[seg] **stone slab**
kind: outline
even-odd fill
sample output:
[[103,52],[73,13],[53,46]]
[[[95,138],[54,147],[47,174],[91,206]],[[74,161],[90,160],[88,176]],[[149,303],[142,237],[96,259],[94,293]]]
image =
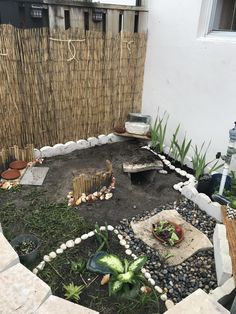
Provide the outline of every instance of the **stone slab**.
[[78,313],[85,314],[98,314],[98,312],[82,306],[68,301],[58,297],[52,295],[43,303],[35,313],[36,314],[80,314]]
[[0,273],[9,268],[19,263],[19,258],[16,252],[1,232],[0,234]]
[[7,313],[27,314],[34,313],[45,300],[51,295],[51,291],[50,287],[25,267],[19,263],[18,264],[8,269],[0,274],[0,313],[9,314]]
[[177,314],[175,313],[182,314],[215,314],[229,314],[231,313],[220,304],[212,299],[209,295],[202,290],[200,288],[170,309],[163,314]]
[[39,186],[42,185],[45,178],[49,169],[48,167],[32,167],[27,169],[20,182],[20,184],[25,185],[35,185]]
[[[160,255],[164,257],[168,254],[173,254],[173,256],[169,257],[166,261],[167,264],[172,266],[177,265],[181,263],[188,258],[197,252],[203,250],[208,249],[213,247],[213,246],[209,239],[201,232],[190,224],[185,221],[179,213],[175,210],[165,210],[143,221],[140,221],[136,223],[131,222],[131,226],[135,234],[139,238],[147,244],[154,249],[159,252]],[[184,240],[180,243],[172,247],[170,246],[165,246],[155,238],[152,234],[152,224],[154,224],[158,221],[163,219],[171,221],[176,223],[182,227],[184,231]]]
[[157,160],[157,161],[151,163],[137,164],[126,162],[123,163],[123,170],[124,172],[133,173],[141,172],[151,170],[159,170],[163,169],[163,165],[161,161]]
[[[209,295],[216,301],[223,300],[227,302],[228,303],[230,296],[233,292],[234,289],[235,291],[235,286],[233,277],[232,277],[226,281],[222,286],[218,287],[215,289],[211,291],[210,291]],[[221,303],[223,304],[224,303],[220,302]]]

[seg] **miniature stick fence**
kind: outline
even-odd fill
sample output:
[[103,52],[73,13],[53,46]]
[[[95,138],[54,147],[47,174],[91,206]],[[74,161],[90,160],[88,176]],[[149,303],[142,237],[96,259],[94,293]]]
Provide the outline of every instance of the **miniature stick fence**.
[[106,170],[102,171],[97,171],[94,175],[90,175],[86,174],[83,173],[78,176],[74,177],[73,182],[73,194],[76,201],[84,192],[87,195],[101,190],[102,187],[105,186],[107,187],[111,182],[112,174],[112,165],[110,161],[106,161]]
[[8,149],[4,148],[1,150],[0,151],[0,169],[5,170],[10,162],[16,160],[22,160],[28,162],[33,160],[34,158],[34,147],[32,144],[28,144],[25,148],[20,148],[16,145],[12,146],[14,147],[9,147]]
[[8,147],[15,144],[23,147],[28,143],[33,143],[35,147],[40,147],[98,135],[112,132],[115,124],[124,123],[129,112],[139,112],[141,108],[144,66],[146,49],[146,33],[126,33],[122,32],[117,35],[93,31],[86,32],[76,29],[50,31],[46,28],[28,29],[18,29],[8,25],[0,25],[0,52],[6,56],[1,56],[0,69],[1,84],[0,93],[0,115],[1,119],[0,142],[2,147]]

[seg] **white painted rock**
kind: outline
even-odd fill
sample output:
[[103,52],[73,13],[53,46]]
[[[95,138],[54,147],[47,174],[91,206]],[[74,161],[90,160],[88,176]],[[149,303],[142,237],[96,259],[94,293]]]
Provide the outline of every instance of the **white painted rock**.
[[81,238],[76,238],[74,241],[74,242],[76,245],[80,243],[81,243],[82,239],[81,241]]
[[37,275],[38,271],[37,267],[36,269],[35,267],[32,272],[33,272],[33,274]]
[[106,227],[105,226],[101,226],[100,229],[101,231],[105,231],[106,229]]
[[131,122],[127,121],[126,123],[125,121],[125,128],[128,133],[140,135],[145,135],[149,132],[150,126],[150,125],[145,123],[139,122]]
[[165,301],[165,305],[167,309],[168,310],[173,307],[174,307],[175,304],[174,304],[172,300],[168,299]]
[[132,253],[133,252],[129,249],[128,249],[124,252],[128,255],[131,255]]
[[34,158],[37,159],[41,157],[41,153],[39,149],[34,148]]
[[189,185],[183,187],[181,192],[183,196],[184,195],[187,198],[192,201],[194,201],[197,195],[198,195],[198,191],[193,186]]
[[46,262],[50,262],[51,260],[49,256],[47,255],[46,254],[43,258],[44,261]]
[[150,279],[151,277],[150,273],[146,272],[144,274],[145,278]]
[[161,287],[157,286],[155,286],[154,289],[160,294],[164,293],[163,292],[163,289]]
[[91,231],[88,233],[88,237],[93,237],[95,235],[94,231]]
[[154,279],[150,278],[149,277],[148,282],[153,286],[155,286],[155,282]]
[[56,155],[54,155],[54,151],[53,147],[49,146],[45,146],[40,149],[41,155],[43,157],[52,157]]
[[118,136],[116,135],[112,133],[111,133],[107,135],[108,139],[108,143],[122,142],[128,139],[125,138],[120,136]]
[[73,240],[69,240],[66,242],[66,246],[69,248],[75,247],[74,246],[75,244]]
[[162,294],[160,297],[162,301],[166,301],[167,299],[167,295],[166,294]]
[[120,234],[117,235],[117,236],[119,240],[122,240],[123,238],[124,237]]
[[67,248],[66,244],[64,243],[60,245],[60,247],[62,250],[66,250]]
[[57,257],[55,256],[57,256],[55,252],[50,252],[49,255],[49,257],[53,259]]
[[59,247],[56,251],[57,254],[62,254],[63,252],[64,251],[60,248]]
[[87,139],[87,143],[88,142],[90,147],[94,147],[94,146],[98,145],[99,142],[98,138],[94,137],[90,137]]
[[77,148],[78,150],[83,149],[84,149],[88,148],[90,144],[88,143],[89,142],[83,139],[80,140],[78,140],[77,143]]
[[77,143],[73,141],[68,141],[70,142],[65,143],[64,148],[64,154],[68,154],[76,150],[77,148]]
[[98,138],[98,144],[101,145],[107,144],[109,139],[107,138],[109,137],[103,134],[101,135],[99,135]]
[[88,234],[83,234],[81,237],[82,240],[84,240],[88,239]]
[[44,261],[40,262],[40,263],[37,267],[38,270],[43,270],[45,266],[45,261]]
[[64,155],[65,154],[64,145],[65,144],[59,143],[57,145],[56,143],[53,147],[54,152],[54,156]]
[[108,225],[107,228],[107,230],[112,231],[114,230],[114,227],[110,225]]
[[123,238],[121,241],[120,239],[120,245],[125,246],[126,246],[126,242]]

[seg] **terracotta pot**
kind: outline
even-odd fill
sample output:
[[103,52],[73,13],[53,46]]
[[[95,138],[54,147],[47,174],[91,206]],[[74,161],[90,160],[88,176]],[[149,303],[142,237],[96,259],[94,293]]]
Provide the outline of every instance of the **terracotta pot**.
[[21,170],[27,167],[27,162],[19,160],[18,160],[11,162],[9,166],[11,169]]
[[[176,229],[177,227],[181,229],[181,234],[179,235],[178,233],[179,240],[175,242],[175,245],[180,243],[184,238],[184,232],[182,227],[181,227],[177,224],[173,222],[167,220],[169,224],[170,224]],[[152,233],[156,239],[157,239],[161,242],[163,243],[167,243],[169,242],[162,239],[162,238],[158,236],[154,230],[154,226],[152,229]],[[158,221],[156,224],[157,224],[160,222]]]
[[6,180],[13,180],[19,178],[21,174],[20,173],[18,170],[13,169],[9,169],[7,170],[2,173],[1,172],[1,177]]

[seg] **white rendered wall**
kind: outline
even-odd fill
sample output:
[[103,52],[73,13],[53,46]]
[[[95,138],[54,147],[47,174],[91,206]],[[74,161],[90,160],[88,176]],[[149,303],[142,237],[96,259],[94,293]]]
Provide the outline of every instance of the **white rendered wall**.
[[[155,120],[158,105],[162,111],[166,110],[170,114],[168,135],[169,139],[176,126],[181,123],[183,136],[187,130],[187,136],[192,139],[194,144],[200,145],[204,141],[212,140],[211,149],[211,155],[214,156],[217,151],[226,152],[228,141],[228,130],[233,127],[233,123],[236,119],[236,42],[228,39],[210,39],[209,37],[201,38],[198,33],[202,1],[198,0],[149,0],[148,5],[149,12],[148,35],[148,44],[144,82],[143,104],[142,113],[151,114]],[[210,0],[203,0],[204,4]]]

